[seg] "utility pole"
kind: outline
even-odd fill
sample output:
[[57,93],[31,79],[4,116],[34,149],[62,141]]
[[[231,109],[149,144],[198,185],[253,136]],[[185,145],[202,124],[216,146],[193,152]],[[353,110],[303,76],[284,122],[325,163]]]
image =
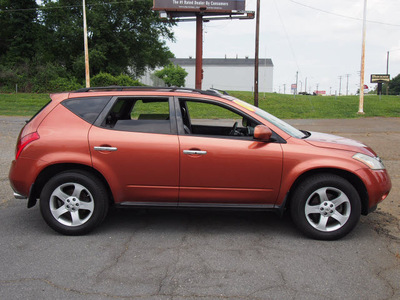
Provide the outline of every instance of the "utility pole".
[[341,94],[341,86],[342,76],[339,76],[340,81],[339,86],[339,97]]
[[365,49],[366,29],[366,22],[367,4],[367,0],[364,0],[364,7],[363,20],[362,41],[362,48],[361,63],[360,84],[360,88],[359,107],[358,114],[364,114],[363,108],[364,104],[364,82],[365,62]]
[[196,16],[196,61],[195,82],[195,88],[200,90],[202,88],[203,70],[202,65],[203,67],[203,15],[199,12]]
[[284,88],[284,94],[286,94],[286,84],[283,84]]
[[304,90],[306,94],[307,92],[307,76],[305,79],[305,90]]
[[346,74],[345,76],[347,77],[346,92],[346,96],[348,96],[348,90],[349,76],[352,74]]
[[298,90],[298,71],[296,71],[296,82],[295,95],[297,94]]
[[[386,74],[389,75],[389,51],[387,51],[387,63],[386,70]],[[386,95],[388,95],[389,87],[389,81],[386,86]]]
[[254,95],[254,104],[257,108],[258,106],[258,92],[259,62],[259,30],[260,10],[260,0],[257,0],[256,19],[256,27],[255,48],[255,61],[254,82],[254,88],[255,86]]
[[84,45],[85,65],[85,71],[86,87],[89,88],[90,86],[90,82],[89,63],[88,42],[87,35],[87,30],[86,13],[86,9],[85,0],[83,0],[83,19],[84,39]]

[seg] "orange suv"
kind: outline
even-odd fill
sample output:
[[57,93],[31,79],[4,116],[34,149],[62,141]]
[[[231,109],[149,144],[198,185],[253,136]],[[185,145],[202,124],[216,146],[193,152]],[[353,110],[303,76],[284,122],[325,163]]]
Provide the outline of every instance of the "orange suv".
[[[75,92],[50,95],[52,100],[24,126],[18,138],[15,158],[10,169],[9,178],[17,199],[28,199],[28,207],[34,206],[39,198],[41,214],[49,226],[60,233],[70,235],[85,234],[101,223],[106,216],[110,205],[122,207],[216,208],[273,210],[281,214],[288,209],[295,223],[302,232],[312,238],[329,240],[341,238],[355,227],[361,214],[366,215],[375,209],[378,203],[386,198],[391,188],[391,182],[383,163],[372,149],[356,141],[332,135],[299,130],[264,111],[245,102],[215,90],[205,91],[177,88],[131,87],[84,88]],[[198,117],[207,113],[208,119]]]

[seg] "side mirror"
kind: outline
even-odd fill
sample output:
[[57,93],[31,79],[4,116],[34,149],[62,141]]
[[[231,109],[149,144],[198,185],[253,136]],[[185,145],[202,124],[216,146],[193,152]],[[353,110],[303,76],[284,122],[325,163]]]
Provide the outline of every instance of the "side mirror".
[[272,134],[272,132],[267,126],[263,125],[259,125],[255,127],[254,132],[254,139],[255,139],[259,141],[267,142],[270,141]]

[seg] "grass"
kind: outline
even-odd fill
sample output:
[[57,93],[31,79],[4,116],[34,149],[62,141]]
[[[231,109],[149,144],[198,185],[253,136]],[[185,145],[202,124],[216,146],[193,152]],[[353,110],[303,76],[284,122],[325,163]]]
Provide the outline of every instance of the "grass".
[[[375,117],[400,117],[400,97],[396,96],[382,96],[381,99],[376,95],[365,95],[364,100],[364,115],[357,114],[359,107],[359,96],[314,96],[298,95],[295,97],[291,95],[260,93],[259,98],[259,107],[280,118],[287,119],[311,119],[342,118]],[[253,97],[251,92],[230,92],[229,94],[253,104]]]
[[[396,96],[382,96],[380,100],[377,95],[366,95],[364,99],[364,115],[357,114],[358,110],[359,100],[359,96],[318,96],[288,95],[268,93],[260,93],[259,98],[259,107],[280,118],[287,119],[303,119],[346,118],[371,117],[400,117],[400,97]],[[15,116],[32,116],[45,104],[50,100],[49,94],[28,94],[20,93],[18,94],[0,94],[0,115]],[[197,118],[230,118],[231,115],[216,111],[212,112],[203,109],[200,105],[195,107],[196,113],[191,116]],[[231,91],[231,95],[253,104],[253,96],[251,92],[241,92]]]
[[48,94],[41,94],[21,93],[15,94],[0,94],[0,115],[11,116],[32,116],[43,106],[51,100]]

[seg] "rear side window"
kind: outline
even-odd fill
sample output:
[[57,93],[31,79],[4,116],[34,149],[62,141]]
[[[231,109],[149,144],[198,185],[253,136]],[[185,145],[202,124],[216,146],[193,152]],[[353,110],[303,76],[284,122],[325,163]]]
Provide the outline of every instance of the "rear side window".
[[138,132],[149,133],[170,134],[172,133],[171,127],[169,103],[169,98],[119,98],[107,116],[102,126],[115,130],[122,131]]
[[62,102],[62,106],[63,105],[72,112],[83,119],[89,123],[93,124],[102,110],[103,110],[106,105],[111,98],[112,97],[86,97],[84,98],[78,98],[68,99]]

